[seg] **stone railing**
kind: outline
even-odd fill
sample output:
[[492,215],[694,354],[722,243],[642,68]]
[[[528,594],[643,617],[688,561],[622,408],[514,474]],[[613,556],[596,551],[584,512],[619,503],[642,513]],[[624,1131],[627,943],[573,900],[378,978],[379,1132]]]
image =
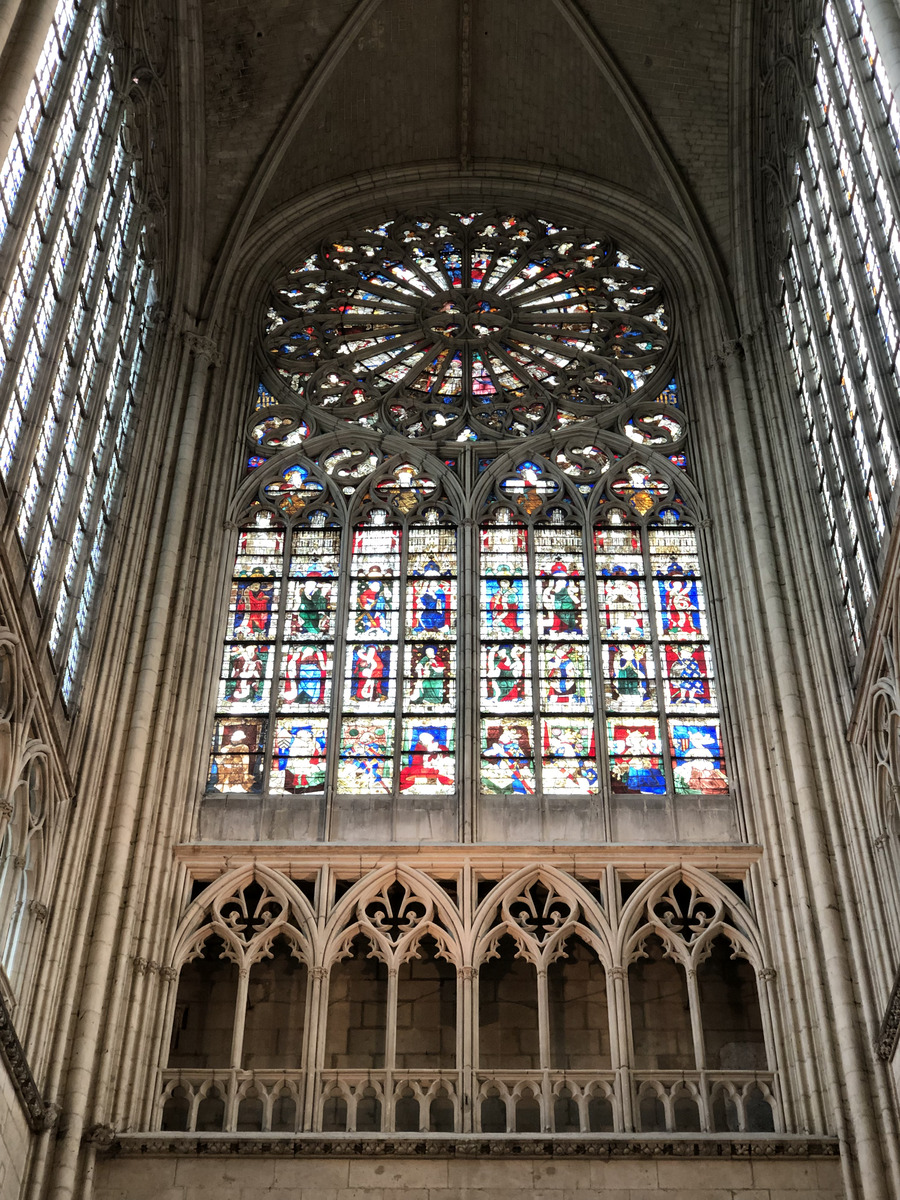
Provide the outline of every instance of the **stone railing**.
[[633,1071],[608,1072],[564,1071],[475,1072],[464,1082],[462,1072],[320,1071],[314,1081],[301,1071],[245,1071],[223,1070],[165,1070],[157,1123],[164,1130],[190,1132],[278,1132],[380,1133],[384,1132],[613,1134],[634,1132],[673,1133],[765,1133],[783,1131],[774,1073],[754,1071]]

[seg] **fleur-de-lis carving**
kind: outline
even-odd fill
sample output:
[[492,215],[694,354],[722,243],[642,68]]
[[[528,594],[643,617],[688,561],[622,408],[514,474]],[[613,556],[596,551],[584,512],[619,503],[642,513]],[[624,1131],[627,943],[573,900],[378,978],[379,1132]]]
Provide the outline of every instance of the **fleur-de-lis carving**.
[[553,934],[577,915],[577,905],[535,879],[517,897],[504,903],[505,917],[541,944]]
[[690,945],[717,919],[721,905],[701,895],[691,886],[684,882],[677,882],[652,905],[653,914],[664,927]]
[[247,943],[274,923],[286,916],[286,906],[266,889],[257,883],[250,883],[219,906],[219,918],[242,941]]
[[358,910],[358,919],[371,925],[394,944],[429,917],[432,906],[429,902],[415,895],[407,885],[397,881],[385,885],[377,895],[361,903]]

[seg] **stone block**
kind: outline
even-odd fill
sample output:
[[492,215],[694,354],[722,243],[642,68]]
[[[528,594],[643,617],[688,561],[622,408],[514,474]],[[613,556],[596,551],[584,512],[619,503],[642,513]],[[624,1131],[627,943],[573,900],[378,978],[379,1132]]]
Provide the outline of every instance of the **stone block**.
[[752,1183],[756,1187],[785,1192],[790,1190],[803,1191],[816,1191],[818,1186],[817,1164],[811,1161],[778,1161],[752,1160]]
[[841,1164],[838,1157],[826,1160],[819,1160],[814,1163],[818,1187],[824,1192],[833,1191],[843,1192],[843,1181]]
[[590,1161],[546,1162],[537,1159],[533,1165],[534,1187],[549,1190],[559,1190],[572,1191],[592,1189],[591,1166]]
[[530,1160],[521,1161],[472,1159],[468,1161],[449,1161],[448,1166],[448,1184],[452,1188],[491,1190],[505,1188],[519,1188],[530,1192],[534,1182],[534,1163]]
[[[206,1189],[209,1194],[219,1193],[223,1198],[244,1188],[255,1187],[259,1189],[271,1187],[274,1181],[275,1160],[264,1157],[242,1159],[208,1156],[179,1159],[175,1164],[175,1185],[188,1189]],[[158,1159],[154,1166],[163,1165]]]
[[754,1183],[750,1162],[737,1160],[697,1159],[682,1160],[662,1159],[657,1164],[659,1188],[664,1189],[702,1189],[706,1187],[725,1188],[731,1189],[737,1186],[750,1187]]
[[314,1191],[333,1189],[345,1189],[351,1185],[349,1175],[351,1160],[338,1158],[330,1160],[298,1158],[274,1162],[273,1188],[278,1189],[292,1188],[297,1192],[307,1189]]
[[349,1187],[411,1187],[419,1189],[442,1188],[448,1185],[448,1164],[446,1160],[425,1160],[416,1158],[386,1162],[382,1159],[354,1160],[349,1163]]
[[638,1188],[655,1188],[658,1182],[657,1162],[621,1161],[600,1161],[591,1163],[591,1181],[594,1188],[602,1192],[609,1188],[631,1189]]

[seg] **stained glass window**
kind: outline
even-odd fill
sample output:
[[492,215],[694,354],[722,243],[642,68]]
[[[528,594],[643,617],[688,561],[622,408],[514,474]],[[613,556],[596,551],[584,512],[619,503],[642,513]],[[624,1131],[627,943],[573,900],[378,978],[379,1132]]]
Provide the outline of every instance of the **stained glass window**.
[[647,384],[668,349],[667,321],[656,277],[609,242],[535,218],[446,213],[441,218],[392,221],[327,244],[292,271],[275,291],[265,344],[280,377],[314,406],[343,421],[386,432],[396,430],[413,439],[437,437],[466,441],[486,436],[522,437],[629,404]]
[[533,219],[455,213],[422,221],[400,220],[328,244],[277,286],[246,427],[243,494],[250,514],[239,535],[225,626],[207,793],[268,793],[327,808],[353,797],[477,804],[495,799],[588,796],[600,803],[643,794],[724,794],[729,788],[699,542],[684,496],[689,462],[683,401],[667,352],[668,317],[660,283],[638,257],[606,240]]
[[802,130],[800,153],[793,166],[796,200],[789,212],[790,249],[782,270],[787,302],[783,307],[789,346],[838,583],[854,647],[861,646],[864,619],[876,588],[880,553],[886,534],[900,456],[900,426],[895,405],[900,303],[900,230],[889,181],[897,176],[900,123],[862,0],[825,0],[814,31],[812,75],[806,61],[798,76],[811,78],[800,99]]
[[153,294],[152,279],[141,258],[142,220],[132,153],[124,131],[125,101],[114,95],[111,40],[100,4],[59,1],[0,179],[0,246],[9,265],[3,278],[4,298],[0,307],[0,471],[15,502],[10,515],[24,549],[36,595],[52,612],[50,646],[59,669],[62,694],[69,699],[75,682],[127,440],[141,366],[150,331],[146,311]]

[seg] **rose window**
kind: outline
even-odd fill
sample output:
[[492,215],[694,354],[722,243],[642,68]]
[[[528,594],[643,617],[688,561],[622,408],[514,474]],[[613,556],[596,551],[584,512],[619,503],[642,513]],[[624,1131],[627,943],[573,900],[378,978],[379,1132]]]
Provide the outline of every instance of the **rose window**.
[[419,220],[399,219],[322,246],[276,286],[266,329],[266,345],[276,371],[295,393],[336,418],[384,432],[395,430],[413,438],[460,440],[521,437],[591,418],[605,426],[646,417],[645,403],[657,399],[670,378],[662,368],[669,356],[668,322],[657,279],[610,241],[536,219],[459,214]]

